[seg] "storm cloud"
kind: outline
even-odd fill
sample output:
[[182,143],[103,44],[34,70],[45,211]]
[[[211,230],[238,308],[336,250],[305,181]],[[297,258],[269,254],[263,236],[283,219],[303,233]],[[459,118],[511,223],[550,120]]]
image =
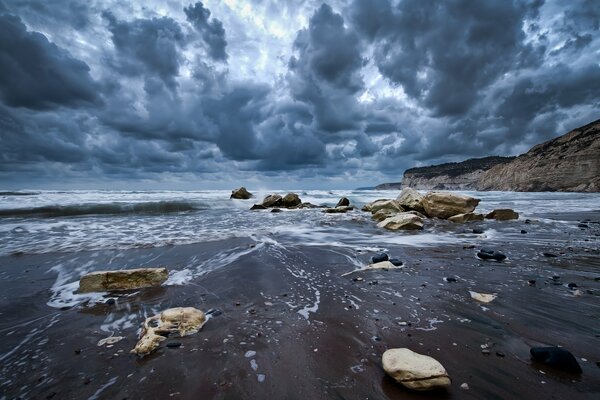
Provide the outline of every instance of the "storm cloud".
[[600,48],[600,8],[594,0],[568,2],[528,0],[474,2],[463,0],[436,1],[428,0],[321,1],[228,3],[213,1],[188,3],[90,1],[85,3],[62,0],[56,2],[0,0],[0,183],[10,187],[90,184],[153,187],[157,185],[184,187],[191,182],[208,187],[228,187],[238,182],[271,181],[274,185],[354,187],[399,180],[405,168],[487,155],[512,155],[600,117],[600,66],[596,58]]

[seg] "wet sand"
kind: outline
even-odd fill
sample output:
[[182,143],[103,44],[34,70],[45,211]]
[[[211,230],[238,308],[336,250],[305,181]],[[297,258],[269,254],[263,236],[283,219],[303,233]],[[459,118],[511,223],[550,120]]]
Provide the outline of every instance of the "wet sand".
[[[342,278],[342,274],[367,263],[374,252],[359,248],[305,245],[279,236],[271,243],[258,244],[250,238],[157,248],[10,256],[0,257],[0,329],[3,339],[0,348],[0,398],[127,399],[415,399],[419,398],[512,399],[597,399],[600,395],[600,236],[600,211],[560,218],[568,221],[563,235],[541,229],[540,224],[519,221],[443,226],[456,232],[458,242],[424,247],[386,244],[386,252],[405,261],[403,270],[359,272]],[[91,303],[59,308],[48,306],[57,279],[56,264],[67,268],[92,263],[99,269],[163,265],[176,271],[195,263],[205,267],[185,283],[108,296],[117,300],[114,304]],[[218,310],[199,333],[185,338],[169,337],[154,354],[141,359],[128,353],[134,347],[143,317],[177,305]],[[415,394],[384,375],[380,357],[387,348],[405,347],[440,360],[452,378],[452,386],[447,390]],[[576,356],[583,370],[582,375],[566,375],[531,362],[528,349],[538,345],[562,345]],[[509,256],[503,263],[478,260],[475,255],[480,247],[496,248]],[[468,231],[477,226],[487,230],[499,223],[506,234],[487,240]],[[499,294],[493,303],[482,304],[470,299],[469,290]],[[111,347],[97,345],[97,341],[112,334],[126,337]],[[229,248],[241,254],[230,265],[217,256]],[[589,218],[588,228],[577,229],[578,222]],[[182,347],[167,348],[169,342],[180,342]],[[568,289],[567,283],[576,283],[578,292]],[[482,345],[488,344],[490,355],[482,353]],[[467,392],[459,388],[465,382],[471,387]],[[455,277],[457,282],[446,282],[444,277]],[[554,253],[558,257],[545,257],[544,252]]]

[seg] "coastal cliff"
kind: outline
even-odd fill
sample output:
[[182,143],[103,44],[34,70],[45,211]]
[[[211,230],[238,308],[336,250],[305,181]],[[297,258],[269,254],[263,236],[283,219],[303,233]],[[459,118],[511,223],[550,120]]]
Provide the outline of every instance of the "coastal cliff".
[[423,190],[435,189],[442,190],[555,191],[600,192],[600,119],[589,124],[573,130],[566,134],[535,146],[526,153],[516,157],[488,157],[472,159],[457,163],[449,163],[424,167],[412,168],[405,171],[402,183],[383,184],[376,187],[380,189],[395,189],[407,187]]

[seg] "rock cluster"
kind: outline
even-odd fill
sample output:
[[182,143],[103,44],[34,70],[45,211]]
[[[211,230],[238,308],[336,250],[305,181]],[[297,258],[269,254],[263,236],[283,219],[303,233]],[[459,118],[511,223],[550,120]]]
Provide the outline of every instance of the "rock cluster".
[[108,271],[99,271],[88,273],[80,278],[78,293],[100,292],[138,289],[148,287],[159,286],[167,280],[168,276],[168,272],[166,268],[141,268],[137,269]]

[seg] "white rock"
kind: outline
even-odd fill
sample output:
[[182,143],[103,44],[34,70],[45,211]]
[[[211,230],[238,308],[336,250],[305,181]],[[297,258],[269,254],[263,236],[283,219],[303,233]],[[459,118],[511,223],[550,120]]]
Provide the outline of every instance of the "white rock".
[[437,388],[444,388],[450,386],[451,381],[444,367],[434,358],[416,353],[407,348],[388,349],[383,355],[382,360],[384,371],[397,381],[406,387],[415,390],[429,390]]
[[422,202],[424,196],[417,191],[413,189],[409,188],[404,188],[396,200],[401,206],[409,210],[415,210],[421,212],[425,212],[423,207]]
[[496,299],[497,295],[496,294],[492,294],[480,293],[472,291],[468,291],[473,299],[477,301],[485,303],[489,303]]
[[376,225],[379,227],[384,228],[390,230],[418,230],[423,229],[423,218],[420,217],[411,213],[400,213],[385,219]]

